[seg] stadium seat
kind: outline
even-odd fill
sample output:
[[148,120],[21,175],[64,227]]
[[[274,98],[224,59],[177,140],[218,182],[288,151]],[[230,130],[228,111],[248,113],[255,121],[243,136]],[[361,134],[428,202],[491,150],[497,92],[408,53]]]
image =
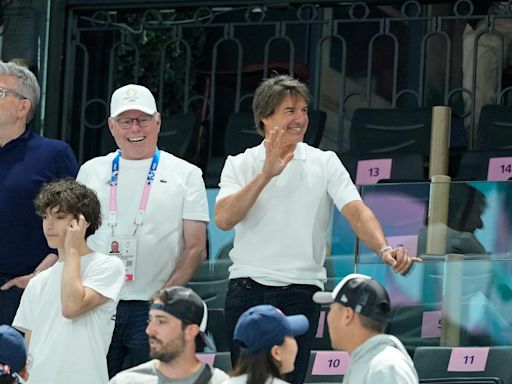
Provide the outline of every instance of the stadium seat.
[[[496,347],[488,347],[489,349],[485,365],[473,371],[448,371],[449,362],[452,355],[453,348],[449,347],[418,347],[415,352],[413,360],[420,379],[431,379],[465,377],[473,377],[500,378],[504,383],[508,384],[512,383],[512,370],[509,365],[512,360],[512,346],[503,347],[500,346]],[[467,365],[473,363],[472,357],[476,356],[475,349],[465,348],[464,351],[468,355],[461,357]]]
[[500,378],[488,377],[476,377],[472,378],[464,377],[459,377],[455,378],[448,378],[428,379],[424,379],[420,380],[420,384],[428,384],[426,383],[433,384],[503,384],[503,382]]
[[508,149],[512,149],[512,106],[508,105],[484,105],[481,110],[480,118],[478,123],[478,127],[476,141],[474,149],[483,150]]
[[350,153],[361,154],[378,153],[382,154],[389,153],[416,153],[421,155],[426,159],[430,156],[430,145],[431,121],[432,110],[429,106],[428,108],[400,109],[386,109],[362,108],[355,110],[352,120],[350,130]]
[[193,161],[198,141],[200,122],[198,116],[192,112],[167,116],[162,116],[162,122],[158,142],[159,148],[190,162]]
[[228,268],[232,263],[229,257],[211,262],[207,260],[201,263],[197,271],[187,285],[189,287],[195,291],[205,302],[209,309],[218,308],[223,308],[228,282],[229,273]]
[[348,153],[346,154],[338,154],[343,164],[349,173],[354,183],[358,183],[357,177],[358,165],[359,161],[387,159],[391,159],[391,171],[390,176],[377,180],[380,182],[399,181],[403,182],[412,181],[425,181],[424,159],[422,155],[417,153],[408,153],[364,154],[356,154]]
[[[487,180],[489,175],[489,161],[491,158],[512,157],[512,148],[508,149],[484,150],[464,152],[461,156],[458,169],[456,176],[457,180],[471,181],[472,180]],[[510,167],[503,170],[504,173],[506,171],[505,178],[512,178],[512,170]],[[511,130],[510,134],[512,134]]]

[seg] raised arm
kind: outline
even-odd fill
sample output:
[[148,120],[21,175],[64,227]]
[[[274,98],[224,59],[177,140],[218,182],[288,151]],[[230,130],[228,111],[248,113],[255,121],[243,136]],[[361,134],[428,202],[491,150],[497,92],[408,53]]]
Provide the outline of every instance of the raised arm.
[[88,224],[81,214],[79,220],[72,220],[66,234],[64,249],[64,263],[61,287],[61,297],[62,315],[68,319],[73,319],[85,313],[106,302],[107,298],[90,288],[84,287],[80,271],[80,253],[86,245],[85,240],[85,232]]
[[271,180],[274,177],[280,174],[293,157],[293,152],[282,154],[281,142],[284,131],[276,127],[270,133],[264,142],[266,153],[264,164],[260,173],[239,191],[223,198],[218,201],[215,206],[215,222],[218,227],[224,230],[230,230],[242,220],[243,220],[256,201],[262,191]]

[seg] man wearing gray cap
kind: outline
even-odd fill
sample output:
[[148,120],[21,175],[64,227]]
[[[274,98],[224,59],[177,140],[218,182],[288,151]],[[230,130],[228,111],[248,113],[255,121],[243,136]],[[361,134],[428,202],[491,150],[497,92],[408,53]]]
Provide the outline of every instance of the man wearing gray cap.
[[120,257],[125,265],[126,283],[123,289],[117,310],[115,330],[107,358],[110,378],[121,370],[149,360],[149,349],[146,334],[148,301],[154,292],[164,287],[186,284],[206,255],[206,225],[209,219],[206,193],[200,168],[158,149],[157,143],[161,122],[154,97],[148,89],[139,85],[129,84],[116,90],[111,97],[111,112],[107,124],[120,150],[88,161],[80,168],[77,179],[97,192],[105,219],[103,224],[95,234],[89,238],[90,248],[108,255],[114,240],[119,246],[114,257]]
[[332,347],[339,350],[344,350],[351,354],[351,362],[342,384],[356,383],[361,384],[369,383],[390,384],[411,384],[420,382],[412,361],[403,345],[395,336],[384,334],[387,319],[391,307],[389,297],[385,289],[379,282],[368,276],[360,274],[349,274],[335,288],[333,292],[318,292],[313,295],[313,300],[319,304],[330,304],[330,309],[327,318]]
[[149,318],[146,330],[149,340],[151,357],[155,359],[117,374],[109,383],[114,384],[165,384],[169,383],[194,384],[219,384],[228,379],[228,374],[216,368],[212,368],[198,360],[195,354],[197,339],[213,349],[213,344],[205,333],[207,322],[207,309],[206,305],[197,294],[188,288],[176,286],[159,290],[153,297],[149,309]]

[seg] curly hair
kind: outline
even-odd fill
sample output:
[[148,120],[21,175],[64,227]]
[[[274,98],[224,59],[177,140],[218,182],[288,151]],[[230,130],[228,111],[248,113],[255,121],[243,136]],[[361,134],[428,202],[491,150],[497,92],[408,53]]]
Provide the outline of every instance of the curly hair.
[[42,217],[50,210],[56,208],[62,213],[71,214],[77,218],[77,220],[81,213],[89,224],[85,236],[86,238],[93,234],[98,229],[101,224],[101,206],[99,201],[95,192],[82,184],[72,179],[66,179],[44,184],[34,201],[37,214]]

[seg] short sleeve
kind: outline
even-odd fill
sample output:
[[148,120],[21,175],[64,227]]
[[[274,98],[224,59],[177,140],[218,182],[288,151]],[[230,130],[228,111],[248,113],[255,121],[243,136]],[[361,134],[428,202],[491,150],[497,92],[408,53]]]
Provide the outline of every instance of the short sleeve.
[[90,288],[99,293],[103,296],[117,302],[119,298],[120,292],[123,286],[125,278],[125,270],[122,261],[116,257],[112,256],[105,256],[90,266],[83,278],[83,286]]
[[12,324],[13,328],[21,328],[29,330],[33,330],[33,323],[34,317],[32,311],[34,307],[32,304],[32,300],[34,289],[35,282],[33,277],[29,282],[23,293],[18,309]]
[[183,219],[209,222],[209,213],[205,185],[202,176],[201,170],[195,166],[187,177],[186,190],[184,199]]
[[341,211],[344,206],[352,201],[361,200],[360,195],[352,181],[349,174],[336,154],[331,151],[327,151],[327,157],[327,190],[337,208]]
[[236,176],[235,167],[234,163],[235,157],[231,156],[228,156],[224,165],[221,175],[219,186],[220,186],[220,190],[217,196],[216,201],[218,201],[223,198],[227,196],[231,195],[240,191],[243,187],[239,181]]

